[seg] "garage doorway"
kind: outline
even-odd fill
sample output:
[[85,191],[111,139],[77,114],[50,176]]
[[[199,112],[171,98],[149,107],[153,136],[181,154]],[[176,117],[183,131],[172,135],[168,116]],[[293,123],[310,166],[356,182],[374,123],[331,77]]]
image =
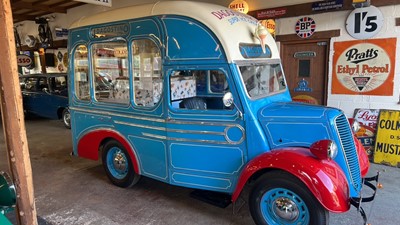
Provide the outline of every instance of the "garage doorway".
[[318,40],[320,41],[306,42],[285,42],[281,43],[281,56],[284,70],[290,92],[294,101],[306,102],[309,103],[322,105],[326,105],[327,92],[326,89],[328,77],[327,70],[327,53],[329,44],[329,40]]

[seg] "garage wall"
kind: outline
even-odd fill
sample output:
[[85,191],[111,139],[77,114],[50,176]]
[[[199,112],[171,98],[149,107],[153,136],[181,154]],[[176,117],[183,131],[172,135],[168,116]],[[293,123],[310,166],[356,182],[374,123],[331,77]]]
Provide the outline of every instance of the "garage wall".
[[[340,12],[335,12],[311,15],[309,16],[314,19],[316,23],[316,32],[329,30],[340,29],[341,31],[339,37],[333,38],[330,46],[329,63],[329,73],[328,96],[327,105],[344,110],[347,116],[352,117],[355,109],[357,108],[380,109],[400,109],[399,101],[400,89],[400,72],[399,68],[400,64],[400,52],[399,48],[400,44],[400,40],[397,40],[394,85],[393,96],[379,96],[357,95],[344,95],[332,94],[331,81],[332,83],[332,62],[334,50],[332,45],[336,42],[355,40],[347,32],[345,26],[346,20],[351,11],[342,11]],[[381,30],[378,35],[373,37],[373,39],[396,38],[400,35],[400,27],[395,27],[395,18],[400,17],[400,5],[392,6],[379,7],[385,18],[384,26]],[[290,34],[295,34],[295,24],[300,17],[292,17],[290,18],[284,18],[276,20],[277,30],[277,35]]]
[[[400,41],[397,42],[394,84],[393,96],[341,95],[331,94],[332,69],[333,47],[333,43],[342,41],[355,40],[347,32],[345,28],[345,22],[347,17],[351,11],[335,12],[311,15],[316,22],[317,26],[316,31],[322,31],[340,29],[342,34],[339,37],[333,38],[330,47],[329,63],[328,94],[328,106],[340,108],[345,111],[346,115],[352,117],[355,108],[384,109],[400,109],[399,101],[400,89],[400,72],[398,69],[400,56],[399,49]],[[53,31],[55,27],[67,28],[75,21],[83,16],[87,16],[102,11],[110,10],[110,8],[101,6],[91,5],[85,5],[74,9],[70,9],[67,14],[54,14],[50,15],[51,20],[49,24]],[[400,33],[400,27],[395,27],[395,18],[400,16],[400,5],[392,6],[379,7],[385,18],[385,24],[379,34],[372,38],[384,38],[397,37]],[[299,17],[290,17],[276,20],[278,35],[289,34],[294,34],[294,26]],[[25,36],[29,34],[37,36],[37,24],[31,21],[27,21],[20,23],[24,26],[18,27],[23,42]],[[265,8],[261,0],[248,1],[251,10],[261,9]],[[113,1],[113,8],[117,8],[132,5],[132,1],[128,0]],[[228,5],[232,0],[221,0],[217,1],[207,0],[201,0],[205,2],[210,2],[222,5]],[[138,0],[134,4],[141,4],[150,1]],[[63,37],[59,38],[55,37],[54,40],[65,39],[68,37]]]

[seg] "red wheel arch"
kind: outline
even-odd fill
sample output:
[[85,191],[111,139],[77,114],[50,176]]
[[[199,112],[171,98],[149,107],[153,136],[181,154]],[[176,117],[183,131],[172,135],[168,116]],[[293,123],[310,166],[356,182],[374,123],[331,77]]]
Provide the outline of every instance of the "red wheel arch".
[[289,149],[278,150],[262,154],[250,161],[242,172],[235,190],[232,196],[232,202],[236,201],[246,183],[256,172],[267,169],[279,169],[290,173],[295,176],[305,184],[321,204],[328,210],[334,212],[343,212],[348,211],[350,207],[349,196],[349,190],[346,177],[338,165],[332,160],[318,160],[308,149],[302,148],[287,148]]
[[77,151],[79,156],[85,158],[94,160],[98,160],[99,156],[99,148],[103,140],[110,138],[114,139],[121,143],[127,150],[131,158],[134,169],[137,174],[140,174],[139,166],[137,158],[134,150],[126,139],[122,135],[115,131],[111,130],[96,130],[86,134],[78,140]]

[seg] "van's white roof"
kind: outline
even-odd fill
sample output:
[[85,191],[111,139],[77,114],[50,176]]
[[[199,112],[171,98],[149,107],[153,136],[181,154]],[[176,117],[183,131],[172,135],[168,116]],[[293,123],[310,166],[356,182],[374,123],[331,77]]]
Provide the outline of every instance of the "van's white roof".
[[[203,2],[177,1],[161,1],[156,3],[125,7],[100,13],[86,17],[80,19],[71,25],[70,29],[91,25],[132,19],[158,15],[175,15],[186,16],[198,20],[210,28],[214,32],[221,42],[227,54],[228,63],[234,60],[242,60],[244,59],[240,53],[238,43],[253,43],[260,44],[259,40],[255,38],[253,34],[255,31],[257,20],[247,15],[234,11],[222,6]],[[272,58],[279,58],[279,54],[277,50],[275,42],[269,34],[267,42],[271,49],[272,54]],[[232,25],[230,20],[235,17],[242,19]]]

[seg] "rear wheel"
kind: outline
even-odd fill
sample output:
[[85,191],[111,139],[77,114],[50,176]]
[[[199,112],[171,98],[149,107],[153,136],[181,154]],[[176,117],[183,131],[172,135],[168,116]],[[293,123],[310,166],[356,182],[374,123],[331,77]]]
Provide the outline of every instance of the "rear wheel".
[[115,140],[111,140],[105,144],[103,149],[102,158],[103,166],[109,179],[114,185],[125,188],[127,187],[131,187],[139,181],[140,177],[133,169],[132,162],[129,155],[123,145]]
[[62,120],[65,127],[69,129],[71,128],[70,118],[70,114],[69,109],[67,109],[67,108],[63,110],[62,115]]
[[249,204],[251,214],[256,224],[263,225],[298,224],[304,225],[311,224],[316,224],[321,225],[328,224],[329,213],[318,201],[303,183],[295,177],[285,172],[271,172],[259,178],[250,194]]

